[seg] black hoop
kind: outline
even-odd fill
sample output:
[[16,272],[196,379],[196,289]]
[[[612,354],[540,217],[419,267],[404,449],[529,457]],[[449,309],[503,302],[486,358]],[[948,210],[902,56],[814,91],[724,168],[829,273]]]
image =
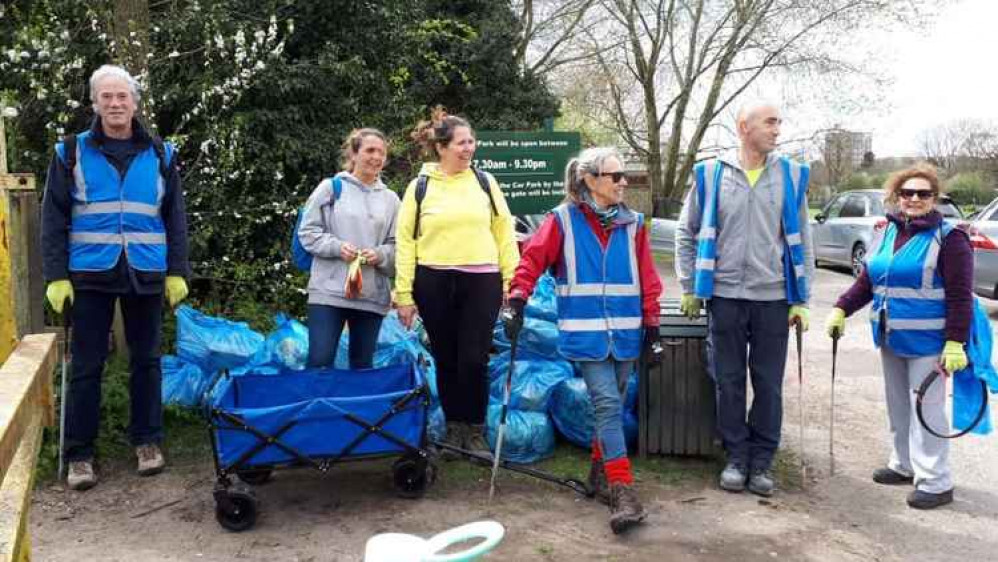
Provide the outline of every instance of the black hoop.
[[958,432],[951,434],[941,434],[936,431],[927,424],[923,416],[923,399],[929,388],[940,375],[940,371],[936,369],[925,378],[916,393],[916,414],[919,421],[924,428],[932,435],[944,439],[954,439],[965,435],[974,429],[982,420],[987,410],[988,402],[988,388],[986,382],[980,378],[982,399],[980,408],[972,423],[966,428]]

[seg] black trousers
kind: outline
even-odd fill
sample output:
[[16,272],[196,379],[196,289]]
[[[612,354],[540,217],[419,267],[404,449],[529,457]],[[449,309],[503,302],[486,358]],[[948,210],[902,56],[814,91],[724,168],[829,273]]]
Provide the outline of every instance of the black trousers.
[[101,382],[108,352],[108,341],[113,318],[115,301],[120,299],[126,337],[130,354],[130,418],[129,434],[132,445],[157,444],[163,440],[162,419],[162,401],[160,357],[162,294],[140,295],[133,292],[118,294],[84,290],[77,290],[75,294],[72,312],[73,319],[71,376],[66,405],[66,424],[65,457],[67,461],[79,461],[93,458],[100,420]]
[[446,421],[479,424],[484,424],[488,400],[488,379],[487,364],[494,326],[502,300],[502,281],[500,273],[471,273],[449,270],[437,270],[417,265],[413,288],[413,296],[430,340],[431,351],[436,364],[437,386]]

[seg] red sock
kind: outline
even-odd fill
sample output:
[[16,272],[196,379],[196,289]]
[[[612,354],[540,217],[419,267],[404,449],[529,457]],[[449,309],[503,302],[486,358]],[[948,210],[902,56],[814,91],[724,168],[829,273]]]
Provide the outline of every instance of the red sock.
[[600,448],[598,441],[594,439],[592,443],[591,452],[591,458],[593,462],[598,462],[602,460],[602,456]]
[[604,467],[609,484],[618,483],[629,485],[633,483],[633,477],[631,469],[631,465],[627,456],[605,461]]

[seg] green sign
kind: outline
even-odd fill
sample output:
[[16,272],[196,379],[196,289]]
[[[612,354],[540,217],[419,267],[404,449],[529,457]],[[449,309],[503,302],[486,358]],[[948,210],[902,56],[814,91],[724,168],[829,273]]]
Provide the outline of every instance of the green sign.
[[564,183],[564,172],[569,159],[580,151],[581,138],[578,132],[528,132],[482,131],[477,133],[477,146],[474,162],[475,166],[494,175],[501,187],[513,215],[540,214],[549,211],[563,200],[565,194]]

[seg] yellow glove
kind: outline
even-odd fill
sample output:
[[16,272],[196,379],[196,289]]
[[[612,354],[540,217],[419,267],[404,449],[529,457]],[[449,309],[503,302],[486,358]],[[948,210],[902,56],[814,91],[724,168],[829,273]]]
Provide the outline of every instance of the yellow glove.
[[802,330],[806,332],[809,328],[809,310],[806,306],[794,305],[789,308],[788,321],[791,326],[799,322],[801,326]]
[[181,301],[185,299],[188,294],[188,287],[184,278],[179,276],[169,276],[166,278],[165,287],[166,297],[171,307],[176,307]]
[[698,298],[693,294],[685,294],[681,296],[680,307],[680,311],[690,319],[697,319],[700,315],[702,304],[702,300]]
[[68,299],[72,305],[74,298],[74,291],[70,281],[65,279],[50,282],[47,286],[46,291],[46,298],[55,312],[61,314],[63,311],[65,301]]
[[942,355],[942,366],[951,374],[952,374],[965,368],[968,364],[968,360],[963,348],[963,343],[955,341],[946,341]]
[[830,338],[840,337],[840,336],[844,335],[845,321],[845,312],[842,308],[835,307],[827,318],[825,324],[826,332]]

